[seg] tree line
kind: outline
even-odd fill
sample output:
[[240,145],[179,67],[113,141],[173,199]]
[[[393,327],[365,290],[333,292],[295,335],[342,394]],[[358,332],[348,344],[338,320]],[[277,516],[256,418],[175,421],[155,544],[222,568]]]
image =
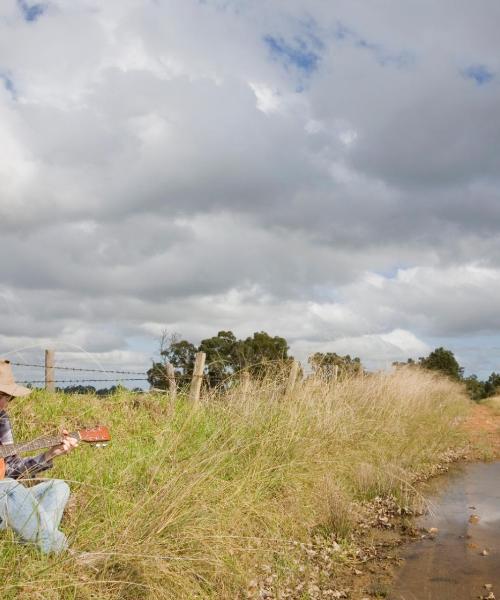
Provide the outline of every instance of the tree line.
[[[147,379],[152,388],[167,389],[166,364],[170,363],[174,369],[176,380],[180,385],[187,384],[192,380],[196,352],[206,352],[205,382],[209,387],[224,386],[230,382],[232,376],[244,370],[248,371],[253,378],[276,375],[283,372],[283,366],[295,360],[289,353],[290,348],[286,339],[279,336],[272,336],[266,332],[261,331],[243,339],[237,339],[232,331],[219,331],[217,335],[203,339],[198,346],[182,338],[177,334],[169,335],[164,333],[160,339],[159,360],[154,362],[147,372]],[[500,393],[500,373],[492,372],[487,380],[481,381],[475,374],[464,378],[464,368],[460,366],[451,350],[440,347],[434,350],[427,356],[416,359],[408,358],[406,362],[392,362],[394,367],[409,367],[422,368],[442,373],[452,379],[463,383],[471,399],[478,401]],[[332,352],[317,352],[308,357],[308,363],[314,375],[318,375],[326,379],[353,376],[366,372],[359,357],[353,357]],[[69,393],[92,393],[103,396],[115,393],[125,388],[119,384],[105,389],[98,389],[89,385],[79,385],[56,389]],[[140,388],[134,389],[139,392]]]
[[[121,384],[113,385],[107,388],[97,388],[91,385],[74,385],[63,387],[56,387],[55,392],[62,392],[70,394],[83,394],[81,395],[90,394],[100,396],[110,396],[122,392],[130,391],[128,388]],[[144,392],[143,388],[135,387],[131,391],[139,393],[140,392]]]
[[[295,359],[289,353],[288,340],[279,336],[272,336],[266,332],[261,331],[243,339],[237,339],[232,331],[219,331],[216,335],[202,340],[198,346],[176,334],[168,336],[165,332],[161,337],[159,350],[160,358],[147,372],[147,378],[152,387],[160,389],[167,389],[166,364],[170,363],[174,368],[176,379],[179,383],[188,383],[192,377],[196,352],[206,352],[205,380],[210,387],[222,385],[229,380],[231,376],[246,369],[255,379],[276,373],[283,368],[283,364],[290,363]],[[460,366],[451,350],[440,347],[430,352],[428,356],[415,359],[410,358],[405,362],[394,362],[393,366],[417,367],[439,372],[464,384],[470,397],[476,401],[495,395],[500,389],[500,373],[493,372],[486,381],[481,381],[475,374],[464,378],[464,368]],[[359,357],[353,357],[332,352],[316,352],[309,357],[308,363],[313,373],[327,378],[351,376],[366,372]]]
[[500,373],[492,372],[487,380],[482,381],[474,374],[464,378],[464,368],[460,366],[452,351],[439,346],[426,357],[421,357],[417,360],[409,358],[406,362],[394,362],[393,365],[397,367],[404,366],[415,366],[440,372],[454,380],[463,382],[469,395],[473,400],[478,401],[495,395],[500,392]]
[[[167,385],[166,372],[166,364],[170,363],[174,368],[177,381],[187,383],[192,378],[196,352],[204,352],[206,356],[205,378],[210,387],[222,385],[233,375],[243,370],[247,370],[254,379],[276,374],[282,370],[284,365],[295,360],[289,353],[289,346],[285,338],[271,335],[264,331],[256,332],[251,336],[238,340],[232,331],[219,331],[216,335],[202,340],[198,346],[176,335],[169,336],[165,333],[160,340],[160,360],[154,363],[147,373],[148,380],[153,388],[166,389]],[[313,372],[329,378],[335,372],[337,376],[360,373],[363,369],[360,359],[349,355],[342,356],[333,352],[323,353],[317,352],[308,359]]]

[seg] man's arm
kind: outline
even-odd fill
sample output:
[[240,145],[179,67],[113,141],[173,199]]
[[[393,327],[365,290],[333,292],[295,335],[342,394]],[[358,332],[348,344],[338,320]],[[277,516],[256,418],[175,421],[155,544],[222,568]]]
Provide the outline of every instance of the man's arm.
[[69,436],[68,430],[63,430],[63,441],[58,445],[46,451],[43,455],[45,461],[52,461],[52,459],[58,456],[61,456],[68,453],[78,446],[78,440]]
[[[24,476],[29,476],[47,470],[53,466],[51,456],[45,453],[34,457],[23,458],[18,455],[9,456],[5,459],[6,467],[6,476],[15,479]],[[0,444],[11,444],[15,442],[9,417],[4,411],[0,411]]]
[[30,477],[46,470],[52,468],[53,464],[51,460],[46,460],[43,454],[34,457],[24,458],[17,455],[11,456],[5,459],[6,467],[6,472],[5,476],[10,478],[17,479],[21,477]]

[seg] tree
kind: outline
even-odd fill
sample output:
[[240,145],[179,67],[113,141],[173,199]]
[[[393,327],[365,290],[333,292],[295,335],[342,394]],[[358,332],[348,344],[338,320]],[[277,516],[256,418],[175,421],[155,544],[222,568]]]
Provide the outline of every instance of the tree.
[[431,370],[438,371],[446,375],[455,380],[461,380],[463,376],[463,368],[458,363],[452,351],[444,349],[442,346],[434,350],[425,358],[421,357],[419,360],[419,364],[424,368]]
[[486,397],[485,382],[479,380],[476,374],[463,379],[466,387],[467,392],[472,400],[477,402],[482,399]]
[[282,363],[292,361],[293,357],[288,356],[289,347],[285,338],[278,336],[271,337],[268,333],[263,331],[259,332],[255,332],[252,337],[248,337],[244,340],[239,340],[236,345],[235,350],[235,366],[240,369],[247,368],[255,377],[259,377],[271,374],[281,367]]
[[96,391],[96,395],[101,396],[108,396],[129,391],[123,384],[119,383],[117,384],[112,386],[108,388],[103,388]]
[[165,350],[163,354],[168,362],[172,364],[177,373],[184,376],[189,377],[192,375],[194,369],[195,355],[197,351],[196,346],[186,340],[180,340],[171,344],[169,348]]
[[500,388],[500,374],[496,373],[497,372],[492,372],[487,380],[484,385],[485,389],[485,397],[490,397],[495,395],[499,392]]
[[229,375],[237,370],[239,366],[238,355],[237,350],[238,342],[232,331],[219,331],[216,336],[202,340],[199,347],[199,351],[206,353],[206,368],[209,380],[209,385],[213,387],[222,383]]
[[154,363],[147,373],[148,380],[152,386],[161,389],[167,389],[166,364],[171,363],[174,367],[177,377],[188,381],[192,376],[196,352],[201,351],[206,353],[206,365],[205,369],[210,386],[218,385],[234,373],[244,368],[248,369],[254,376],[259,377],[279,369],[284,361],[290,361],[294,359],[288,356],[288,345],[286,339],[278,336],[271,337],[267,332],[257,332],[243,340],[238,340],[231,331],[219,331],[218,335],[202,340],[198,348],[186,340],[180,340],[177,334],[168,336],[166,332],[161,335],[160,344],[160,360]]
[[159,350],[160,360],[156,362],[153,361],[152,367],[147,371],[147,378],[151,386],[160,389],[167,389],[168,385],[166,373],[166,366],[168,362],[173,365],[177,377],[182,380],[186,380],[191,377],[194,369],[195,355],[197,350],[195,346],[186,340],[180,340],[179,335],[175,333],[170,335],[165,331],[161,334]]
[[327,379],[333,378],[336,371],[339,377],[344,377],[350,375],[357,375],[363,371],[362,364],[359,357],[351,358],[350,355],[341,356],[334,352],[329,352],[325,353],[317,352],[309,357],[308,362],[315,374],[319,375]]
[[96,387],[89,385],[73,385],[71,386],[61,387],[57,387],[55,391],[62,392],[72,394],[96,394]]
[[412,358],[408,358],[406,362],[398,361],[394,361],[391,365],[397,368],[402,367],[413,367],[418,366],[418,363]]

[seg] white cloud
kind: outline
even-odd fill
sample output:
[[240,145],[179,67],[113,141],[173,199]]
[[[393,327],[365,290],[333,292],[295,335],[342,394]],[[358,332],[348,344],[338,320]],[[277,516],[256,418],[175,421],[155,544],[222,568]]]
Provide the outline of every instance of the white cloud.
[[394,361],[404,361],[410,357],[426,356],[432,348],[409,331],[397,329],[384,334],[369,334],[352,337],[343,337],[328,342],[316,341],[312,342],[298,341],[293,344],[292,349],[305,365],[308,357],[315,352],[335,352],[342,355],[348,354],[352,357],[360,357],[364,365],[371,369],[389,369]]

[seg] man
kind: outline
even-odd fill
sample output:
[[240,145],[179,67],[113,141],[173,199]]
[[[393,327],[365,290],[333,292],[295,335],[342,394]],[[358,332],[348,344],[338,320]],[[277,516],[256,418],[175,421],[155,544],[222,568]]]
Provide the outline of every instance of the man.
[[[52,460],[69,452],[77,446],[77,440],[69,436],[67,431],[63,431],[63,443],[35,457],[23,458],[17,455],[6,458],[6,478],[0,481],[0,529],[10,528],[25,542],[36,544],[43,553],[59,553],[67,548],[66,536],[58,529],[70,492],[68,485],[63,480],[48,480],[28,488],[17,480],[22,477],[32,477],[36,474],[52,467]],[[0,359],[0,444],[10,444],[14,442],[10,421],[6,411],[10,402],[16,398],[29,395],[32,390],[16,384],[9,361]]]

